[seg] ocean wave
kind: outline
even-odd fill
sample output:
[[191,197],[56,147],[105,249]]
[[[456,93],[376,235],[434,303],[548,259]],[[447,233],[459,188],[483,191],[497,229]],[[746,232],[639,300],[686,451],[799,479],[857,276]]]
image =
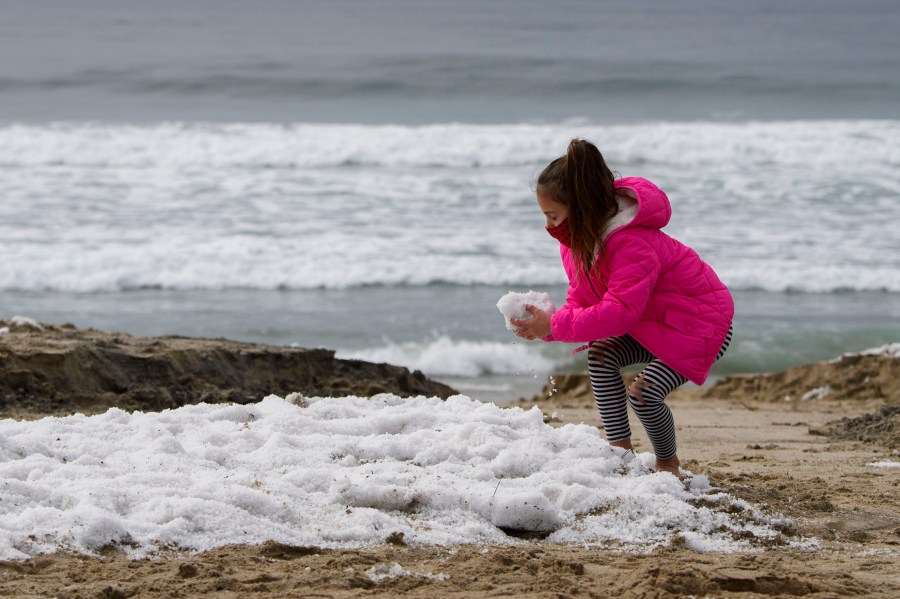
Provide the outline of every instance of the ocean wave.
[[186,167],[261,169],[289,169],[358,166],[439,168],[517,166],[548,162],[562,152],[568,140],[576,136],[594,140],[608,150],[610,163],[664,164],[695,168],[731,161],[742,168],[778,165],[822,168],[839,167],[851,172],[861,167],[874,171],[883,166],[900,166],[900,120],[855,120],[851,121],[805,121],[730,123],[698,122],[657,122],[620,125],[601,125],[580,121],[546,124],[483,124],[452,123],[411,126],[406,125],[221,123],[167,122],[143,125],[90,122],[62,122],[46,124],[11,123],[0,127],[0,165],[7,167]]
[[339,289],[363,286],[481,285],[540,286],[566,283],[556,245],[547,236],[533,198],[534,177],[548,160],[561,153],[572,136],[597,140],[613,168],[624,175],[640,174],[660,183],[673,202],[673,218],[665,231],[696,249],[732,288],[827,293],[855,290],[900,291],[900,274],[894,265],[900,186],[893,174],[900,165],[900,121],[796,121],[776,123],[649,123],[609,126],[586,122],[493,125],[443,124],[420,126],[338,124],[160,123],[147,125],[86,123],[0,126],[0,180],[5,192],[0,208],[0,290],[53,290],[85,293],[142,289]]
[[[245,250],[228,250],[214,255],[194,256],[166,247],[149,249],[110,248],[87,253],[68,252],[49,249],[6,264],[0,272],[0,290],[36,292],[109,293],[149,290],[212,291],[230,289],[273,290],[349,289],[371,287],[419,287],[439,285],[460,286],[496,286],[527,289],[542,289],[567,285],[565,274],[558,260],[538,265],[519,265],[506,258],[486,256],[436,260],[427,257],[397,255],[395,261],[371,261],[348,267],[345,257],[324,252],[308,254],[269,255],[262,249],[255,258],[248,258]],[[861,268],[854,266],[795,264],[774,265],[764,268],[723,262],[714,264],[720,276],[731,290],[823,294],[867,291],[900,293],[900,271],[888,265]]]
[[384,346],[352,351],[338,351],[335,356],[342,359],[356,359],[379,363],[383,362],[406,367],[412,370],[419,370],[430,376],[477,377],[488,375],[542,375],[550,371],[556,363],[540,353],[537,346],[529,346],[524,343],[512,342],[507,343],[486,341],[455,340],[444,336],[418,342],[390,343]]

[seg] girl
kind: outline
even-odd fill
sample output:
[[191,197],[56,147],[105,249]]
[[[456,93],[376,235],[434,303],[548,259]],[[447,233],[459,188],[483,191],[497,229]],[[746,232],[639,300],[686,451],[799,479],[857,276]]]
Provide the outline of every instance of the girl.
[[[713,363],[722,356],[730,343],[734,305],[728,289],[696,252],[660,231],[670,219],[672,209],[665,193],[648,180],[635,177],[615,179],[598,149],[588,141],[572,140],[565,155],[551,162],[537,178],[537,203],[546,217],[548,233],[560,242],[560,254],[570,283],[565,305],[553,314],[526,306],[533,319],[512,321],[519,329],[516,334],[525,339],[589,343],[579,349],[588,349],[588,367],[595,399],[610,445],[632,449],[627,407],[629,402],[646,430],[656,455],[656,470],[679,474],[674,422],[665,400],[671,391],[688,381],[703,384]],[[648,363],[627,390],[619,372],[624,366]]]

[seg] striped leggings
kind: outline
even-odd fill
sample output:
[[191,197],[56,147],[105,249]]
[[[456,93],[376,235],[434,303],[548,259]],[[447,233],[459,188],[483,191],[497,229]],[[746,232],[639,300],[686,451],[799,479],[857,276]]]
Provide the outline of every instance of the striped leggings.
[[[686,383],[687,379],[664,364],[629,335],[594,341],[589,348],[588,367],[596,404],[599,410],[608,441],[621,441],[631,437],[627,408],[629,402],[647,432],[657,459],[669,459],[676,454],[675,426],[671,412],[664,399],[676,388]],[[625,365],[648,364],[627,391],[620,372]],[[731,326],[716,359],[720,359],[730,344],[733,330]]]

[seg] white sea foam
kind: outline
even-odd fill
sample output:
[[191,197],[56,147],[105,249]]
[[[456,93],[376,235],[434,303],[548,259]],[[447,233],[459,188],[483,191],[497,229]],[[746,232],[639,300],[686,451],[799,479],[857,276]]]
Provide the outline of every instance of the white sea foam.
[[446,335],[418,342],[392,343],[381,347],[336,353],[336,357],[344,359],[356,359],[379,363],[383,362],[403,366],[413,370],[419,370],[433,377],[449,376],[456,377],[477,377],[485,375],[539,373],[543,375],[553,369],[554,361],[540,354],[540,345],[519,341],[500,342],[455,340]]
[[425,578],[431,580],[444,581],[450,578],[448,575],[442,573],[436,574],[429,572],[413,572],[403,568],[399,563],[394,563],[390,565],[385,563],[370,567],[366,572],[367,577],[372,581],[377,583],[387,579],[391,579],[403,577],[418,578]]
[[12,317],[9,321],[12,326],[18,328],[25,328],[40,331],[44,331],[44,327],[36,320],[25,316],[17,315]]
[[863,355],[879,355],[897,358],[900,358],[900,342],[896,343],[892,343],[860,352]]
[[840,361],[845,357],[850,357],[859,355],[864,356],[881,356],[895,358],[900,358],[900,342],[896,342],[873,348],[868,349],[855,353],[846,353],[829,361],[832,363],[836,363]]
[[537,172],[576,136],[597,141],[615,171],[655,179],[667,192],[675,208],[667,231],[697,249],[731,287],[779,291],[900,290],[895,224],[900,218],[900,184],[893,175],[900,164],[900,120],[749,123],[645,123],[632,125],[552,124],[381,126],[325,124],[120,124],[68,123],[0,126],[0,181],[5,193],[0,209],[0,289],[106,291],[151,287],[179,289],[260,288],[343,288],[363,285],[486,284],[530,287],[564,283],[555,242],[547,237],[531,191]]
[[[736,551],[753,549],[750,539],[773,540],[783,519],[752,509],[731,509],[733,497],[709,489],[704,480],[688,487],[668,473],[653,473],[651,453],[631,456],[601,440],[597,430],[586,425],[547,426],[538,409],[501,408],[464,397],[403,399],[389,394],[370,398],[309,398],[297,403],[271,396],[253,405],[197,405],[156,413],[128,413],[114,408],[99,416],[48,417],[37,421],[0,420],[0,559],[18,559],[62,549],[93,553],[113,544],[134,556],[151,555],[164,546],[200,551],[228,544],[258,543],[269,540],[298,545],[349,547],[377,545],[400,533],[409,544],[518,543],[500,528],[543,531],[551,542],[596,543],[640,551],[668,543],[679,533],[700,551]],[[372,574],[404,575],[389,569]]]
[[285,169],[355,166],[418,167],[482,167],[530,165],[552,159],[564,151],[566,141],[577,136],[591,139],[607,149],[612,164],[676,163],[681,167],[716,169],[728,159],[739,159],[736,169],[750,166],[797,167],[825,173],[829,168],[868,164],[865,174],[877,174],[879,181],[890,182],[889,173],[880,172],[879,164],[900,164],[900,121],[806,121],[730,123],[645,123],[626,125],[594,125],[586,123],[532,124],[440,124],[417,126],[338,124],[240,124],[166,123],[146,125],[127,125],[96,123],[13,124],[0,128],[4,148],[2,164],[9,167],[44,167],[51,166],[156,168],[207,167]]
[[885,460],[867,464],[867,466],[872,467],[878,468],[895,469],[900,468],[900,462],[893,461],[889,460]]

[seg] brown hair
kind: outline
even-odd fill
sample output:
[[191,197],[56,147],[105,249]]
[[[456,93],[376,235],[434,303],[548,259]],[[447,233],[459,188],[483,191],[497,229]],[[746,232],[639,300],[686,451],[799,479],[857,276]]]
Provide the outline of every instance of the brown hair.
[[568,146],[566,155],[553,160],[540,174],[537,181],[537,192],[548,195],[569,209],[569,226],[572,232],[572,250],[577,263],[584,274],[590,273],[595,264],[595,252],[600,251],[596,258],[603,259],[602,232],[610,220],[618,211],[613,174],[596,146],[585,140],[573,139]]

